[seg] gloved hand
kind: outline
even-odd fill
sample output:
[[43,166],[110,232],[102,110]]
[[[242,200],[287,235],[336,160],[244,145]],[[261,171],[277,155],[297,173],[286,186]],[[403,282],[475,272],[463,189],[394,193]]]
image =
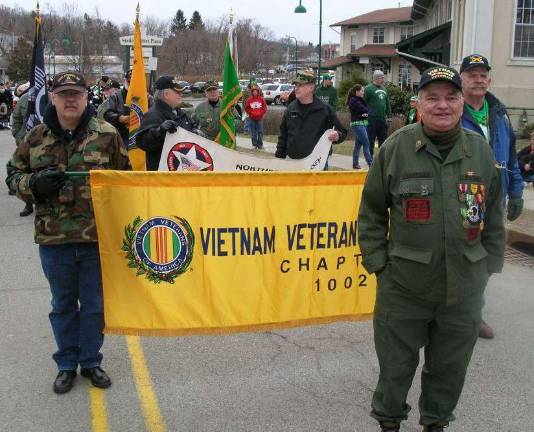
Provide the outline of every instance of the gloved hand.
[[193,128],[191,132],[195,134],[204,138],[206,138],[207,137],[205,133],[201,130],[196,128],[194,130]]
[[63,185],[68,178],[65,172],[54,169],[47,169],[38,172],[32,175],[29,182],[29,186],[34,195],[39,196],[48,196],[56,193]]
[[509,221],[513,221],[517,219],[521,214],[523,209],[524,200],[520,197],[515,197],[517,198],[510,198],[508,202],[507,213],[507,218]]
[[178,125],[175,121],[167,119],[160,126],[160,130],[162,133],[175,133],[177,130]]

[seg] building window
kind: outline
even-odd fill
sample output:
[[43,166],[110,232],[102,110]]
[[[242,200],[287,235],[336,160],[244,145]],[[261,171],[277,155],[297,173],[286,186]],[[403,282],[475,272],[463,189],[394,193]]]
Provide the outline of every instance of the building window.
[[411,68],[411,64],[407,63],[400,63],[399,66],[399,74],[398,85],[402,88],[411,88],[412,86]]
[[376,70],[381,70],[386,76],[389,72],[389,68],[383,63],[379,62],[380,63],[372,62],[370,63],[371,75]]
[[401,25],[400,29],[401,31],[401,41],[412,37],[413,35],[413,25]]
[[357,41],[356,34],[351,34],[350,39],[350,48],[351,52],[356,50],[357,46],[356,48]]
[[516,21],[515,26],[514,49],[513,56],[519,58],[534,58],[534,0],[517,0]]
[[383,44],[384,42],[384,27],[375,27],[373,30],[373,44]]

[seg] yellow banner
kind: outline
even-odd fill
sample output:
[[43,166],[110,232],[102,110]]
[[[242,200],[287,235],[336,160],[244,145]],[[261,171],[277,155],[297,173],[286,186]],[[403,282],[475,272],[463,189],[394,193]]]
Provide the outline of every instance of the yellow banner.
[[91,171],[91,190],[97,223],[104,290],[106,333],[145,335],[170,335],[223,333],[305,325],[343,320],[369,319],[373,311],[376,287],[375,279],[363,270],[357,239],[357,216],[365,174],[354,172],[280,173],[223,173],[211,172],[189,173]]

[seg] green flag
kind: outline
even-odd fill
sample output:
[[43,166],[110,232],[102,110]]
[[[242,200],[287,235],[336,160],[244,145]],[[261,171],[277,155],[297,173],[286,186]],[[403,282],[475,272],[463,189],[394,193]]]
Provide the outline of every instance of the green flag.
[[224,57],[223,84],[223,95],[221,104],[220,121],[220,130],[215,140],[217,142],[224,146],[232,149],[236,149],[235,118],[233,112],[233,108],[237,103],[241,97],[241,91],[234,63],[231,55],[230,42],[230,35],[229,33],[226,43]]

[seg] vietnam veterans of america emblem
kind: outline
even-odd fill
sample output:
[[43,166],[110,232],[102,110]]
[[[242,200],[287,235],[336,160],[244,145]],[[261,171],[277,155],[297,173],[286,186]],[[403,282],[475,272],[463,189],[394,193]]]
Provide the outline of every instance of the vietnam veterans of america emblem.
[[128,266],[136,271],[136,276],[145,276],[150,282],[157,283],[163,282],[174,283],[175,278],[186,271],[192,260],[194,245],[194,236],[192,228],[186,220],[177,216],[171,217],[154,217],[144,222],[138,215],[132,223],[126,226],[122,249],[126,254]]

